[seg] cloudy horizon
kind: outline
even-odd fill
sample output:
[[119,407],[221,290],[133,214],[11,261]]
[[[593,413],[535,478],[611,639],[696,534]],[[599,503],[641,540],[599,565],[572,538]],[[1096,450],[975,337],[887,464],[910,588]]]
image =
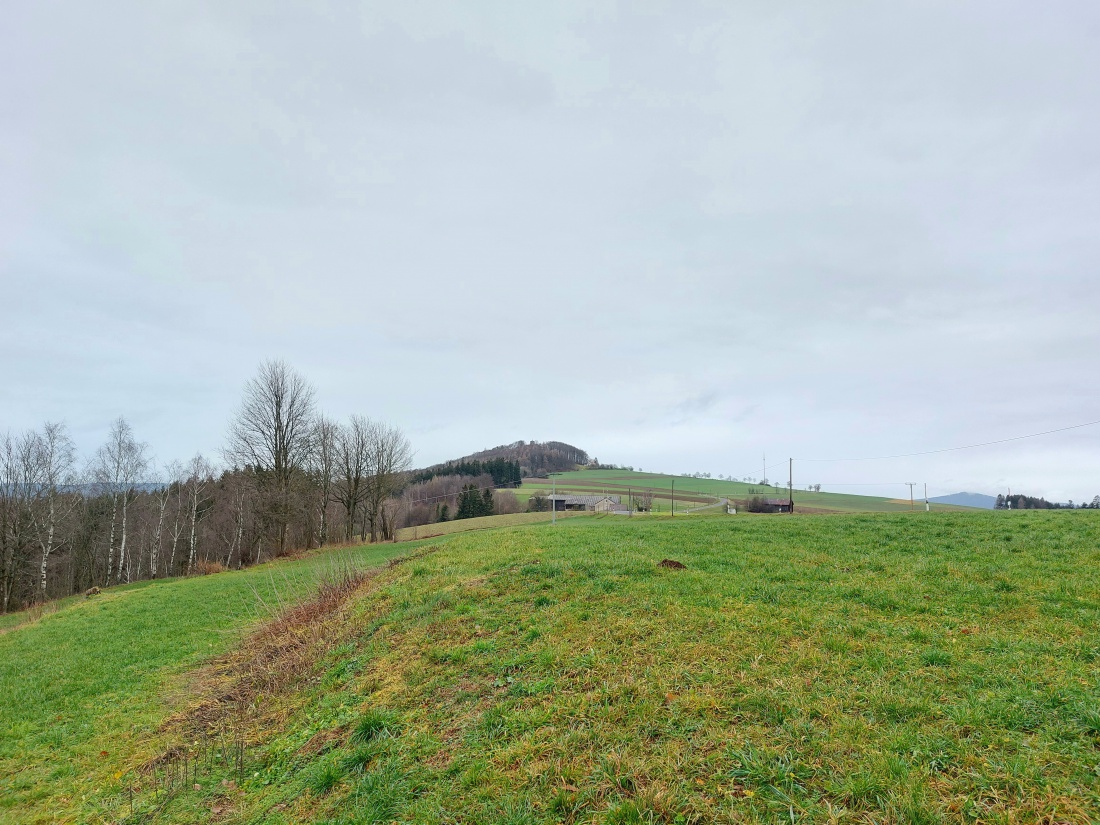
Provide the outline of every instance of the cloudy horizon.
[[161,461],[218,452],[244,385],[264,359],[283,358],[316,385],[319,407],[337,419],[358,412],[404,428],[423,466],[517,440],[566,440],[604,461],[662,472],[756,476],[795,457],[795,485],[908,497],[907,481],[928,482],[929,494],[1017,492],[1079,502],[1100,494],[1100,425],[965,451],[865,463],[804,460],[908,454],[1010,438],[1100,420],[1098,259],[1100,214],[1100,8],[1086,3],[905,2],[886,4],[561,3],[522,9],[513,4],[251,3],[16,3],[0,36],[0,316],[5,356],[0,393],[0,434],[64,419],[83,453],[91,454],[120,414]]

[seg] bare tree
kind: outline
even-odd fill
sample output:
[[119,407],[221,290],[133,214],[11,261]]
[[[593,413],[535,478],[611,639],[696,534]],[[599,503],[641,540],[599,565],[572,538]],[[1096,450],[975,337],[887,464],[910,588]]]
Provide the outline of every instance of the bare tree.
[[273,516],[277,530],[280,553],[285,552],[290,519],[290,495],[293,476],[303,467],[309,458],[314,410],[314,389],[308,381],[280,359],[262,363],[257,374],[246,384],[241,405],[230,426],[225,456],[229,463],[253,468],[259,479],[270,482]]
[[495,512],[498,514],[509,514],[518,513],[522,511],[516,494],[510,490],[497,490],[495,493]]
[[341,426],[337,432],[336,445],[336,481],[333,492],[335,498],[345,509],[345,522],[344,539],[349,540],[354,536],[357,512],[366,499],[371,467],[371,435],[374,425],[368,418],[352,414],[347,425]]
[[190,526],[189,551],[187,569],[188,574],[193,572],[197,555],[197,528],[200,517],[200,507],[203,503],[205,491],[210,482],[213,470],[210,464],[200,453],[195,455],[189,463],[187,484],[188,492],[188,507]]
[[6,433],[0,444],[0,606],[5,613],[10,609],[31,554],[33,544],[27,512],[29,508],[30,489],[25,482],[24,469],[25,439],[17,439]]
[[[132,428],[124,417],[119,417],[112,425],[107,442],[99,448],[92,466],[92,475],[100,488],[110,496],[112,509],[108,542],[106,584],[110,584],[112,575],[117,574],[117,580],[121,582],[124,571],[128,566],[127,544],[128,506],[133,497],[135,485],[146,467],[146,445],[135,440]],[[116,532],[120,533],[116,573],[115,562],[115,542]]]
[[44,602],[47,597],[47,568],[50,555],[63,543],[58,536],[59,524],[79,502],[73,487],[76,482],[74,470],[75,460],[75,447],[63,424],[48,421],[40,432],[29,433],[25,436],[24,463],[24,476],[30,499],[29,515],[35,539],[40,555],[38,596]]
[[341,429],[337,423],[320,414],[314,422],[308,470],[315,487],[316,506],[318,510],[318,525],[317,538],[319,546],[324,546],[329,539],[328,508],[334,497],[334,484],[337,465],[338,445]]
[[413,454],[410,442],[400,429],[377,421],[370,428],[369,456],[370,476],[365,503],[365,514],[372,542],[392,538],[396,525],[391,513],[384,507],[385,501],[399,492],[404,483],[404,475],[410,467]]
[[170,553],[167,561],[165,574],[170,576],[177,572],[176,559],[179,543],[186,529],[186,501],[187,497],[186,488],[187,470],[182,463],[175,461],[167,466],[166,473],[169,481],[168,486],[170,501],[168,505],[170,520],[168,525],[171,542],[170,547]]
[[228,499],[227,503],[229,508],[228,518],[222,528],[223,541],[226,547],[226,567],[231,567],[234,554],[237,559],[237,567],[240,568],[244,562],[244,538],[254,492],[251,474],[235,473],[227,476],[223,482],[224,492],[223,498]]
[[153,494],[155,517],[155,525],[150,542],[150,577],[155,580],[158,576],[163,540],[164,526],[169,504],[173,495],[172,480],[180,474],[176,469],[178,463],[173,463],[164,468],[164,473],[158,471],[152,480],[155,486]]

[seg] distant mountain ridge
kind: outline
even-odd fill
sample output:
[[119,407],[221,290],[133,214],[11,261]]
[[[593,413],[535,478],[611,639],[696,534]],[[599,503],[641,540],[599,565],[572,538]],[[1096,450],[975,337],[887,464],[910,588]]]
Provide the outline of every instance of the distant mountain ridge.
[[931,498],[928,500],[933,503],[947,504],[985,509],[995,509],[996,498],[988,495],[968,492],[961,492],[953,494]]

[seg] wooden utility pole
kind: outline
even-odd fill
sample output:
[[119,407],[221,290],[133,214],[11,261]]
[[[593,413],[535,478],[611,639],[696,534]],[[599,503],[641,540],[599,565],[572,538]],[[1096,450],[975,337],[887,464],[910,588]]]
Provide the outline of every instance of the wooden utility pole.
[[794,510],[793,497],[793,458],[789,458],[789,512],[793,514]]
[[675,476],[673,476],[671,483],[671,514],[674,518],[675,512]]
[[914,500],[913,489],[916,483],[914,482],[905,482],[910,487],[911,501],[911,509],[915,509],[915,504]]

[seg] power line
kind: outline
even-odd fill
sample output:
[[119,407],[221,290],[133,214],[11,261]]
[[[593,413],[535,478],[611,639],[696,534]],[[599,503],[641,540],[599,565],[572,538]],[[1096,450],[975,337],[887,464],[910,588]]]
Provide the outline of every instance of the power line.
[[508,482],[500,485],[489,485],[485,487],[473,487],[473,485],[466,486],[461,490],[455,491],[454,493],[442,494],[435,496],[407,501],[406,505],[430,502],[445,499],[457,498],[463,492],[468,491],[468,489],[476,489],[479,493],[487,489],[496,490],[518,489],[520,485],[515,482]]
[[896,455],[870,457],[821,459],[801,458],[797,460],[807,462],[848,462],[886,460],[922,456],[978,448],[1038,437],[1096,425],[1100,424],[1100,420],[1029,434],[975,444]]

